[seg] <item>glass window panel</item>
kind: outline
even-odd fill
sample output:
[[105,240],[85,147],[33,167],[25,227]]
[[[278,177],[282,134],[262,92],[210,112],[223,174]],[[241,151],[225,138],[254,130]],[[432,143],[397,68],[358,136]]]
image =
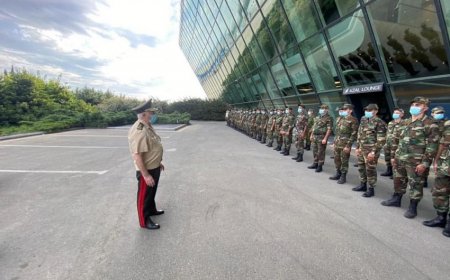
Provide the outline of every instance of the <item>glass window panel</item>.
[[282,93],[282,97],[296,95],[296,92],[294,88],[293,88],[288,76],[282,64],[280,57],[277,57],[271,61],[271,69],[279,89]]
[[280,93],[278,89],[267,65],[263,65],[260,69],[260,76],[264,84],[265,84],[270,96],[270,98],[274,99],[279,98],[281,97]]
[[358,0],[318,0],[319,8],[320,6],[321,13],[326,24],[329,24],[338,19],[345,16],[350,12],[357,8],[359,4]]
[[223,3],[220,8],[221,16],[222,14],[223,19],[228,27],[232,35],[233,39],[236,39],[239,35],[240,34],[239,29],[235,22],[233,18],[234,18],[228,7],[229,6],[225,3]]
[[228,5],[232,15],[234,16],[234,20],[235,20],[240,31],[243,31],[248,24],[248,22],[245,14],[243,9],[239,2],[240,1],[226,1],[226,2]]
[[301,41],[318,31],[320,27],[320,23],[316,15],[314,7],[314,2],[310,0],[283,0],[283,4],[293,30],[298,41]]
[[264,64],[266,62],[265,58],[257,44],[256,38],[253,33],[252,29],[249,27],[244,30],[243,34],[243,38],[245,42],[249,49],[250,54],[252,55],[254,59],[257,66]]
[[[282,58],[293,83],[297,89],[299,94],[305,94],[313,92],[312,85],[308,75],[304,64],[301,58],[300,54],[292,51],[282,55]],[[299,50],[295,48],[294,50]]]
[[244,10],[247,15],[248,19],[251,20],[256,13],[258,9],[258,7],[256,1],[257,0],[240,0],[241,4],[242,5]]
[[336,110],[337,107],[339,107],[345,103],[347,103],[346,99],[342,94],[341,92],[326,92],[328,93],[323,93],[319,95],[319,97],[322,103],[328,105],[330,109],[329,110],[329,114],[333,117],[331,118],[335,119],[338,117],[338,113]]
[[272,32],[275,38],[279,51],[283,52],[291,47],[296,44],[295,38],[290,28],[281,4],[278,0],[268,0],[262,8],[262,12],[266,19],[268,26]]
[[318,92],[327,90],[334,89],[341,86],[333,63],[331,59],[331,55],[325,42],[324,37],[321,33],[319,33],[300,44],[300,48],[305,58],[305,62],[309,70],[315,86],[315,88]]
[[368,84],[382,81],[382,78],[379,65],[376,59],[375,54],[366,23],[363,17],[361,9],[349,17],[329,29],[328,32],[330,43],[340,67],[346,83],[349,85]]
[[398,1],[383,0],[379,0],[368,5],[368,9],[371,15],[375,31],[382,49],[382,54],[386,62],[391,80],[397,80],[434,75],[449,74],[448,60],[443,43],[442,34],[439,24],[434,3],[426,0],[406,1],[402,0]]
[[256,89],[261,99],[269,99],[270,97],[270,96],[262,79],[258,71],[256,71],[250,74],[253,81],[256,87]]
[[274,57],[277,53],[273,41],[269,32],[263,20],[262,14],[259,11],[251,23],[251,26],[259,43],[267,61]]

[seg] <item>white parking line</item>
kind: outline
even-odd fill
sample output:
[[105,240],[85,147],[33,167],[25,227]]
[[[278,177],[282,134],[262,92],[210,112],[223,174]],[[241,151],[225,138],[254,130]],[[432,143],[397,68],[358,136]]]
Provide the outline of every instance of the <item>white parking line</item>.
[[65,171],[37,170],[0,170],[0,173],[45,173],[64,174],[95,174],[102,175],[108,172],[108,170],[98,171]]
[[109,147],[101,146],[63,146],[43,145],[1,145],[0,143],[0,147],[21,147],[40,148],[67,148],[86,149],[126,149],[129,147],[127,146],[113,146]]

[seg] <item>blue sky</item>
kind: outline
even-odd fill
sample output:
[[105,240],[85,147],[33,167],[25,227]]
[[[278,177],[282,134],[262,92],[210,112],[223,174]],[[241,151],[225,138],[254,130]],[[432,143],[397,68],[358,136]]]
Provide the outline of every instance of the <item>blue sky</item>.
[[0,64],[4,69],[17,68],[24,68],[29,71],[50,78],[61,76],[62,81],[73,88],[85,86],[102,90],[109,90],[115,93],[145,99],[150,97],[172,101],[190,97],[207,98],[203,90],[179,48],[178,43],[180,0],[1,0],[0,11]]

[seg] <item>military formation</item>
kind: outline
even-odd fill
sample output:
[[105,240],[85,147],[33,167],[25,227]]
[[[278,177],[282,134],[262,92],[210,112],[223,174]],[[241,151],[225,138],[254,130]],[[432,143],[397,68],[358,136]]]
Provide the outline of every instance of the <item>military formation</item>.
[[311,108],[307,110],[303,104],[298,105],[297,114],[293,114],[293,109],[288,107],[281,109],[254,109],[250,110],[234,109],[228,110],[226,115],[227,125],[236,129],[286,156],[290,155],[292,143],[297,154],[291,159],[302,163],[305,151],[312,150],[314,160],[308,168],[320,173],[325,162],[325,154],[329,139],[333,136],[333,156],[336,173],[328,178],[340,184],[346,184],[351,152],[354,147],[356,157],[360,183],[351,190],[362,193],[362,197],[369,198],[374,196],[377,182],[377,168],[379,157],[383,151],[387,170],[379,175],[393,178],[393,195],[380,203],[385,207],[401,207],[402,197],[408,193],[409,199],[409,206],[404,216],[411,219],[417,216],[418,205],[423,197],[423,191],[428,185],[428,177],[431,170],[436,177],[431,191],[434,207],[437,213],[435,218],[423,222],[424,226],[444,228],[442,234],[450,238],[450,121],[445,118],[445,109],[439,106],[429,111],[430,101],[423,97],[416,97],[411,101],[409,111],[410,117],[406,119],[404,109],[394,108],[391,121],[387,124],[378,116],[378,104],[369,104],[364,109],[364,114],[359,121],[354,117],[352,104],[346,104],[337,108],[338,116],[334,122],[330,114],[328,105],[323,104],[319,107],[317,117]]

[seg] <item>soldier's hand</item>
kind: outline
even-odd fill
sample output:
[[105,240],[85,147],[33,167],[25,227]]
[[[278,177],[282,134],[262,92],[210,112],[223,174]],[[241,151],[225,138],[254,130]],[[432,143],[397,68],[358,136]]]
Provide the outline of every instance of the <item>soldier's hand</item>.
[[372,152],[368,154],[367,157],[368,161],[369,161],[373,162],[375,158],[375,154],[376,153]]
[[148,186],[153,187],[155,184],[155,182],[152,176],[150,175],[146,176],[144,176],[144,179],[147,185]]
[[351,149],[349,147],[345,147],[343,150],[344,152],[348,154],[349,152],[350,154]]
[[420,164],[418,166],[417,164],[415,171],[418,175],[422,175],[426,170],[427,169],[424,165]]
[[397,163],[394,157],[393,159],[392,157],[391,162],[392,165],[395,169],[397,167]]
[[320,142],[324,145],[327,144],[327,139],[324,139]]
[[314,137],[312,135],[310,138],[311,143],[312,142],[314,141]]

